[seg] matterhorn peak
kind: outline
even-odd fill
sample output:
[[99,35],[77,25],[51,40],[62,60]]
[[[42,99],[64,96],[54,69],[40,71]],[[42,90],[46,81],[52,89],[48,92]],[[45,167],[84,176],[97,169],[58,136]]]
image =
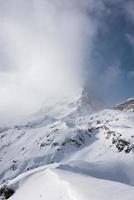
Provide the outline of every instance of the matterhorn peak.
[[93,90],[88,88],[89,87],[84,87],[82,91],[81,97],[79,98],[79,102],[78,111],[82,114],[89,114],[103,109],[104,107],[104,103],[102,99],[100,99],[102,98],[98,96]]

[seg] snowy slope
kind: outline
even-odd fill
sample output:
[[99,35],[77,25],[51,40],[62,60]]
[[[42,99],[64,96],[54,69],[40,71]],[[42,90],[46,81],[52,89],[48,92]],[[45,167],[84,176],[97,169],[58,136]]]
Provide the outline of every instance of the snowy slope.
[[103,200],[101,199],[108,200],[106,199],[114,200],[119,199],[128,200],[132,200],[134,193],[133,187],[124,184],[102,179],[97,179],[88,175],[86,175],[83,173],[76,173],[74,169],[74,171],[69,171],[63,168],[64,169],[56,168],[52,169],[54,168],[49,169],[49,166],[48,169],[38,172],[31,176],[20,181],[20,185],[21,185],[14,195],[9,199],[15,200],[19,200],[30,199],[35,200],[39,199],[54,200],[90,200],[88,199],[97,200]]
[[[47,109],[47,112],[41,111],[31,118],[29,122],[16,125],[10,128],[2,129],[0,135],[1,139],[0,154],[0,175],[1,183],[12,185],[17,192],[10,198],[15,200],[28,199],[42,199],[44,198],[50,200],[69,199],[89,199],[89,195],[92,200],[101,199],[133,199],[134,192],[134,167],[134,113],[125,111],[115,110],[104,110],[94,113],[92,108],[90,114],[79,114],[79,109],[81,100],[79,99],[74,102],[64,103]],[[11,181],[8,179],[14,179]],[[95,111],[99,108],[93,110]]]
[[121,103],[115,106],[114,108],[118,110],[121,110],[134,112],[134,98],[132,98],[128,99],[128,100]]
[[[41,110],[34,115],[30,117],[29,121],[24,120],[18,124],[11,127],[1,128],[0,133],[0,181],[2,182],[14,177],[15,177],[21,173],[30,169],[35,168],[41,165],[50,163],[54,162],[58,162],[69,156],[69,154],[76,151],[81,146],[88,142],[90,135],[91,134],[85,131],[85,127],[77,126],[80,115],[78,109],[81,105],[81,101],[83,97],[79,97],[72,101],[66,101],[45,107],[45,110]],[[89,107],[91,102],[87,103]],[[93,108],[91,108],[91,113],[93,112]],[[86,122],[84,126],[87,126]]]

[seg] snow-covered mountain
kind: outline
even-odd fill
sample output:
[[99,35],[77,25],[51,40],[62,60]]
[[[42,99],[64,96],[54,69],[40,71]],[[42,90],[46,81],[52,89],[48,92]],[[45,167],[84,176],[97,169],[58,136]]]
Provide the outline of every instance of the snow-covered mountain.
[[134,112],[134,98],[130,98],[132,99],[128,99],[128,100],[121,103],[115,106],[114,108],[118,110],[121,110]]
[[134,120],[134,113],[124,110],[106,109],[100,110],[102,107],[102,102],[90,97],[85,91],[81,97],[76,98],[75,101],[64,102],[53,106],[49,106],[46,110],[41,110],[30,118],[28,122],[24,121],[17,125],[10,127],[5,127],[0,129],[0,173],[1,187],[0,194],[3,195],[7,193],[16,193],[10,198],[14,200],[35,199],[60,200],[90,200],[88,199],[96,200],[109,199],[114,200],[119,199],[132,200],[134,193]]

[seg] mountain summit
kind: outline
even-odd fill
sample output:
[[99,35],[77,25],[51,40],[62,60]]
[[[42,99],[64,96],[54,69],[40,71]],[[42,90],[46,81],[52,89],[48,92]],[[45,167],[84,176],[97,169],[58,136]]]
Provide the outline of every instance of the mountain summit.
[[78,102],[79,102],[78,111],[79,112],[82,114],[87,114],[97,111],[102,110],[104,107],[104,103],[101,99],[101,98],[97,96],[94,92],[88,89],[88,87],[85,87],[82,92],[82,94]]

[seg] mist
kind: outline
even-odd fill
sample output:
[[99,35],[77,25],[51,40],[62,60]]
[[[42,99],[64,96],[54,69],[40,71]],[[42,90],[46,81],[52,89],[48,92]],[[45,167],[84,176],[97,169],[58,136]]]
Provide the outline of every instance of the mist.
[[[44,103],[50,99],[57,99],[74,95],[84,87],[88,87],[90,91],[94,90],[99,97],[106,99],[111,103],[115,102],[134,94],[133,89],[128,85],[133,83],[133,40],[132,28],[134,20],[132,9],[133,2],[128,0],[127,4],[124,0],[119,1],[99,0],[47,0],[0,0],[0,89],[0,113],[1,117],[9,118],[20,115],[36,112]],[[125,93],[120,91],[124,88],[124,83],[128,83],[125,86],[129,88],[129,92]],[[122,51],[123,47],[131,56],[126,55],[126,60],[122,60],[127,53]],[[126,23],[125,19],[132,26],[126,27]],[[120,26],[120,30],[116,29]],[[121,26],[123,22],[125,25]]]
[[93,36],[95,29],[87,15],[86,11],[87,1],[71,1],[37,0],[31,0],[27,1],[21,0],[12,0],[8,1],[0,1],[0,25],[1,29],[0,38],[0,47],[1,51],[0,62],[0,93],[1,99],[0,108],[0,112],[6,114],[24,114],[36,111],[47,99],[61,97],[70,95],[77,91],[83,84],[82,76],[85,56],[84,50],[88,39],[90,46],[92,36]]

